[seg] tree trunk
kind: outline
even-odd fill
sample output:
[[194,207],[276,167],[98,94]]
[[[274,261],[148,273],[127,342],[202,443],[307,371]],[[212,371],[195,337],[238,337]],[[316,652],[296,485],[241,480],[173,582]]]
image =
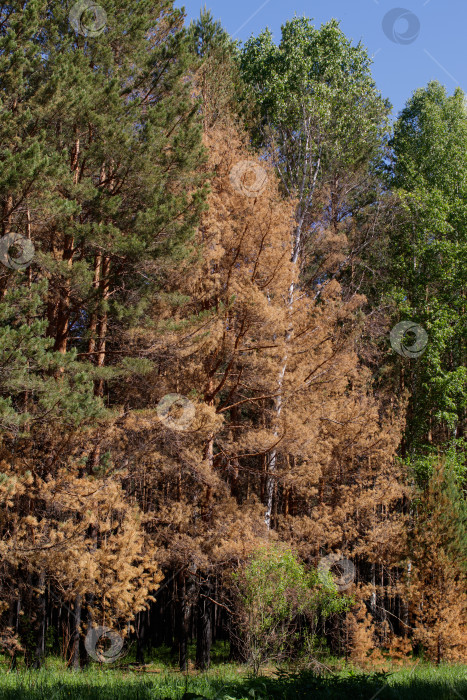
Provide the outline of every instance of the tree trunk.
[[[66,279],[63,284],[64,289],[59,302],[55,328],[55,342],[54,349],[60,353],[65,354],[67,350],[67,345],[69,332],[70,310],[70,283]],[[72,236],[65,236],[64,247],[61,260],[66,261],[68,267],[71,268],[73,263],[74,241]]]
[[[97,309],[95,309],[91,312],[89,327],[89,338],[88,349],[89,359],[92,363],[94,359],[94,355],[96,347],[96,339],[98,318],[97,315]],[[102,255],[99,251],[95,256],[94,261],[94,266],[93,287],[97,298],[100,283]]]
[[179,669],[183,672],[188,669],[188,638],[190,618],[190,606],[188,602],[187,589],[187,579],[183,571],[180,575],[181,580],[179,587],[179,638],[178,642],[179,652]]
[[[406,599],[402,599],[401,603],[402,611],[402,619],[404,624],[403,635],[406,636],[408,635],[409,625],[409,610],[408,603]],[[412,564],[410,559],[407,564],[407,589],[409,589],[411,584],[411,574]]]
[[[108,322],[108,318],[107,309],[104,307],[109,296],[110,284],[109,276],[110,274],[110,258],[106,256],[103,260],[102,265],[101,292],[101,300],[104,306],[99,318],[98,327],[97,354],[97,366],[102,368],[105,364],[106,344],[106,338]],[[101,379],[97,381],[96,394],[97,395],[102,397],[104,392],[104,380]]]
[[38,629],[36,649],[34,655],[34,668],[40,668],[43,662],[45,654],[46,617],[46,603],[45,580],[45,575],[43,572],[40,574],[38,586],[39,590]]
[[74,612],[73,635],[73,651],[71,663],[73,670],[80,670],[80,637],[81,615],[81,595],[77,595],[75,598]]
[[144,664],[144,648],[146,637],[146,611],[141,611],[138,615],[137,625],[136,630],[137,639],[136,656],[136,662]]
[[[281,367],[279,371],[276,390],[277,394],[274,400],[274,417],[273,434],[274,438],[278,438],[280,426],[280,418],[282,410],[283,396],[283,383],[288,363],[288,348],[293,332],[293,328],[291,324],[285,333],[285,344]],[[268,530],[271,530],[271,525],[273,509],[275,485],[276,483],[275,474],[277,470],[277,451],[275,448],[270,452],[266,481],[266,504],[265,523]],[[292,244],[292,249],[291,262],[293,266],[292,271],[292,280],[288,289],[287,309],[289,316],[293,308],[294,294],[295,288],[298,281],[298,266],[297,264],[301,241],[301,224],[295,229]]]
[[198,602],[197,634],[196,661],[196,667],[201,670],[207,670],[210,665],[210,653],[212,642],[212,602],[205,596],[209,595],[211,588],[209,583],[201,587]]

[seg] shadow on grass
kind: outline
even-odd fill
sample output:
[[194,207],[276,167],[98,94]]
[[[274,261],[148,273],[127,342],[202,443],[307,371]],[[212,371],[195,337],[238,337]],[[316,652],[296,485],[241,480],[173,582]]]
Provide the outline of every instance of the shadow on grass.
[[391,679],[391,674],[379,673],[354,675],[345,677],[339,676],[317,677],[311,673],[283,674],[276,678],[243,679],[223,682],[219,679],[197,678],[182,679],[129,677],[117,679],[110,677],[108,682],[76,677],[69,680],[30,683],[24,680],[10,688],[0,687],[0,698],[6,700],[73,700],[77,698],[84,700],[200,700],[204,698],[212,700],[311,700],[322,698],[328,700],[421,700],[467,700],[467,679],[461,679],[402,677]]
[[221,692],[213,697],[222,698],[224,694],[233,698],[252,698],[264,700],[274,699],[281,700],[311,700],[315,698],[325,698],[331,700],[371,700],[376,697],[380,700],[397,700],[467,700],[467,678],[463,680],[449,681],[445,679],[432,679],[408,678],[391,681],[391,674],[379,673],[354,675],[349,677],[335,676],[317,677],[309,672],[295,675],[284,674],[276,679],[260,679],[233,683],[217,688]]

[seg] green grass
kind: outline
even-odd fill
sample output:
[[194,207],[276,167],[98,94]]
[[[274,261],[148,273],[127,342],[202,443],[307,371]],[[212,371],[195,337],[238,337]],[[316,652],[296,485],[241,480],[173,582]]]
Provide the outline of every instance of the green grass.
[[437,667],[427,664],[420,664],[414,669],[406,668],[390,674],[379,673],[367,674],[347,669],[333,676],[317,677],[308,672],[297,674],[283,672],[254,679],[250,677],[245,669],[234,665],[223,665],[203,674],[193,674],[186,676],[166,668],[159,673],[138,673],[115,668],[91,666],[78,673],[68,671],[52,658],[43,669],[36,671],[19,670],[12,672],[0,671],[0,698],[7,700],[72,700],[79,698],[85,700],[156,700],[207,698],[223,700],[289,700],[311,700],[315,698],[334,700],[370,700],[376,697],[380,700],[467,700],[467,666],[442,665]]

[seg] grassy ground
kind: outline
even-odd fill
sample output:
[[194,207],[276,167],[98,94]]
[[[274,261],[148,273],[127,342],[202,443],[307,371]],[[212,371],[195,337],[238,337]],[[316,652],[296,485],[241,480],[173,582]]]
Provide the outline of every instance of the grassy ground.
[[49,660],[45,668],[38,671],[20,670],[8,673],[4,665],[0,671],[0,698],[7,700],[72,700],[79,698],[85,700],[156,700],[208,698],[222,700],[263,700],[276,699],[311,700],[315,698],[333,700],[398,700],[467,700],[467,666],[454,666],[444,665],[437,667],[420,663],[415,667],[408,667],[390,674],[378,673],[369,674],[345,669],[336,674],[318,678],[311,673],[296,674],[280,672],[253,679],[244,668],[227,664],[214,668],[208,673],[191,673],[184,675],[168,669],[148,666],[146,672],[137,672],[120,668],[91,666],[78,673],[67,671],[57,660]]

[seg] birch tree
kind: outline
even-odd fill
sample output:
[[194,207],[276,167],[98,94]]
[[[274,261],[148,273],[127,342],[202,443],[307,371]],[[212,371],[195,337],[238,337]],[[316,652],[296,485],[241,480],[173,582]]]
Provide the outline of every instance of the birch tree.
[[[288,348],[293,336],[293,304],[305,258],[304,249],[316,231],[330,224],[336,234],[340,219],[348,215],[344,201],[355,184],[350,176],[361,169],[365,176],[368,165],[377,152],[385,129],[388,106],[376,89],[370,70],[371,62],[362,44],[354,45],[344,36],[334,19],[317,30],[308,19],[297,17],[283,25],[280,44],[274,44],[271,30],[266,30],[246,43],[240,57],[241,73],[259,106],[260,120],[253,127],[254,143],[264,150],[265,156],[275,166],[285,195],[297,201],[294,227],[290,243],[291,276],[288,294],[290,321],[286,331],[283,361],[277,380],[277,396],[274,402],[276,435],[283,405],[282,392],[288,360]],[[270,528],[277,454],[273,449],[269,458],[270,479],[267,487],[268,497],[265,519]],[[329,202],[317,214],[315,200],[318,187],[322,189],[327,185],[330,189]],[[322,270],[322,281],[331,277],[329,270]]]

